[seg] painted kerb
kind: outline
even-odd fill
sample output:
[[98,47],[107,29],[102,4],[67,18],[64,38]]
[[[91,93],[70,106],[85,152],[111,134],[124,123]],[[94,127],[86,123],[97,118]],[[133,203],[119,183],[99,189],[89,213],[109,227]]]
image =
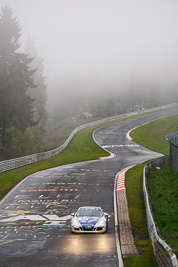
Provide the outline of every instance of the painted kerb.
[[149,201],[148,192],[146,185],[146,181],[147,175],[148,172],[150,167],[155,168],[156,166],[160,166],[170,159],[168,155],[167,157],[163,157],[158,159],[157,160],[150,163],[145,166],[143,172],[143,187],[144,197],[146,209],[147,220],[149,235],[152,242],[154,252],[157,262],[160,267],[178,267],[178,264],[176,256],[172,251],[172,250],[159,236],[156,229],[156,225],[155,225],[151,211],[151,206]]
[[178,131],[167,135],[166,136],[166,140],[170,142],[170,157],[171,167],[174,171],[178,172]]
[[146,113],[153,111],[162,110],[160,109],[170,108],[178,106],[178,103],[173,103],[171,104],[165,105],[147,109],[148,110],[127,113],[107,118],[92,122],[82,125],[73,130],[72,132],[66,141],[59,147],[55,149],[45,152],[43,152],[35,154],[9,160],[3,161],[0,162],[0,173],[27,165],[45,159],[49,158],[59,153],[64,149],[65,149],[75,134],[76,133],[82,129],[93,126],[102,124],[106,122],[112,121],[139,114]]

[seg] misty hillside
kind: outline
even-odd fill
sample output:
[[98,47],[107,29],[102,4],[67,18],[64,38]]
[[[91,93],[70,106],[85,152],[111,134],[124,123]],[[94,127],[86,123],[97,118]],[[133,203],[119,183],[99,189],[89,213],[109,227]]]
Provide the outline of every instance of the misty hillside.
[[[88,120],[94,120],[127,112],[136,105],[146,108],[178,101],[178,34],[177,30],[178,20],[178,2],[165,0],[145,1],[112,1],[106,0],[98,1],[92,0],[88,1],[78,0],[74,1],[52,0],[25,1],[21,0],[1,0],[0,9],[0,105],[0,158],[5,159],[35,153],[56,147],[78,124],[84,123]],[[92,115],[86,118],[85,114]]]

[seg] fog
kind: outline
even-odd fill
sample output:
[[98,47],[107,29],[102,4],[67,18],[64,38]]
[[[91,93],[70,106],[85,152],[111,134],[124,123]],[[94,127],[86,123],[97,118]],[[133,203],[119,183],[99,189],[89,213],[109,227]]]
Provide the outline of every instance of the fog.
[[154,90],[174,90],[178,84],[178,0],[172,0],[75,0],[0,0],[1,7],[6,3],[12,8],[14,16],[18,18],[20,22],[22,31],[21,43],[25,46],[29,35],[35,43],[38,55],[44,58],[44,75],[46,79],[49,98],[53,95],[59,97],[68,90],[73,90],[76,92],[102,90],[114,91],[133,90],[139,87],[143,91],[154,87]]

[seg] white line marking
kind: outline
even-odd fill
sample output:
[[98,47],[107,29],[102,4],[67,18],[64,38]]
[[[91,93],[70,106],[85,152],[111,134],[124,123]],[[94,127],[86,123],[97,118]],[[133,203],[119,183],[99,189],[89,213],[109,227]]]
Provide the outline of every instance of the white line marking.
[[124,145],[105,145],[101,147],[104,148],[109,148],[120,147],[118,148],[122,147],[120,148],[125,147],[139,147],[139,145],[137,144],[126,144]]

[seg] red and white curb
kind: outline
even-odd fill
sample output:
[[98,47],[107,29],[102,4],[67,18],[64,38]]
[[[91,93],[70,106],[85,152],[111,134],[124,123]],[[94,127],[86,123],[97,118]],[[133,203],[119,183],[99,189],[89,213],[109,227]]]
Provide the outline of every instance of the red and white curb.
[[150,122],[145,122],[147,123],[144,123],[131,129],[130,131],[126,133],[126,138],[130,141],[134,140],[130,137],[130,133],[137,128],[139,128],[139,127],[144,125]]
[[126,190],[125,183],[125,173],[131,168],[135,166],[136,165],[132,165],[132,166],[126,168],[119,172],[117,178],[117,183],[116,192],[126,191],[124,190]]

